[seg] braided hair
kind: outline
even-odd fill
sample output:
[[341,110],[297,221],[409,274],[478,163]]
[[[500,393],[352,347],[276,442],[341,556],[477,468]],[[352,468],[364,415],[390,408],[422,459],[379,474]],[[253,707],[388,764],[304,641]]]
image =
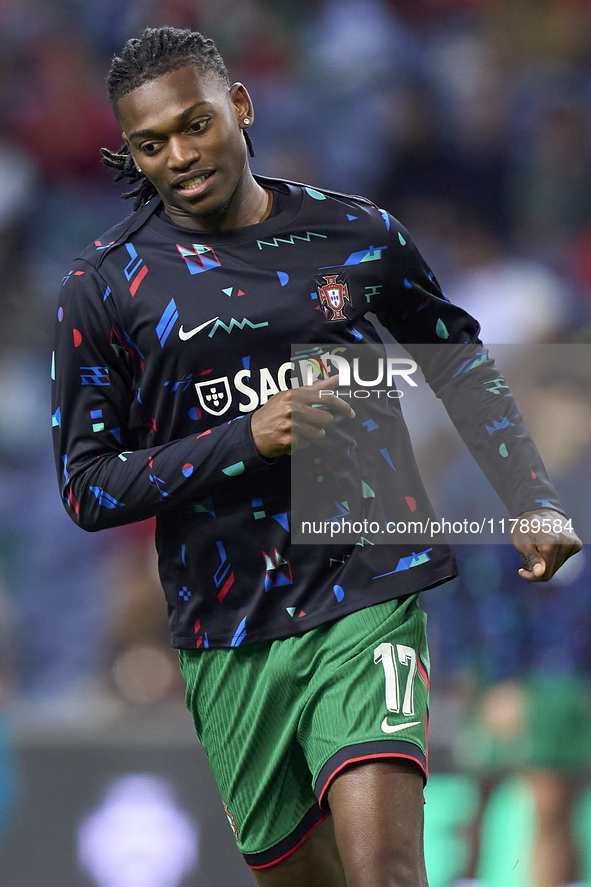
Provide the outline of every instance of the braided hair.
[[[229,87],[230,81],[229,74],[213,40],[196,31],[167,27],[156,28],[145,28],[139,37],[129,39],[125,44],[120,55],[113,58],[107,78],[108,95],[116,115],[118,100],[143,84],[187,65],[193,65],[201,75],[214,75]],[[141,183],[136,187],[122,194],[122,198],[134,198],[134,211],[158,193],[153,185],[136,167],[127,145],[123,144],[118,151],[113,152],[106,148],[101,148],[102,161],[107,166],[116,170],[115,182],[126,179],[132,184]],[[248,133],[243,130],[249,153],[254,156],[253,146]]]

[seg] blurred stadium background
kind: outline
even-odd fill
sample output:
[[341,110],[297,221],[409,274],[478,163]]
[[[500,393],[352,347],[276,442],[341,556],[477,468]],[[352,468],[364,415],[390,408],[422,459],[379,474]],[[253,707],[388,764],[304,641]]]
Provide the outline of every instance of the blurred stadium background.
[[[0,883],[9,887],[177,887],[255,884],[240,859],[186,711],[155,572],[151,523],[89,536],[73,526],[60,505],[50,448],[49,366],[56,293],[74,255],[129,210],[99,160],[98,147],[118,148],[121,136],[105,97],[104,81],[111,56],[144,25],[189,26],[214,36],[234,78],[247,84],[257,109],[254,170],[368,196],[408,226],[448,295],[480,319],[485,342],[587,345],[591,342],[591,4],[583,0],[62,0],[0,0],[0,670]],[[516,575],[516,558],[506,546],[460,546],[462,577],[423,598],[430,615],[434,693],[425,834],[431,887],[449,887],[471,878],[488,887],[551,887],[559,883],[591,884],[590,559],[584,551],[547,588],[525,586]],[[519,399],[566,505],[573,499],[589,521],[591,497],[591,412],[588,365],[577,360],[561,383],[541,372],[521,381]],[[431,454],[447,450],[469,487],[472,463],[437,426],[431,429]],[[434,482],[434,496],[461,505],[463,492]],[[569,874],[551,875],[552,841]]]

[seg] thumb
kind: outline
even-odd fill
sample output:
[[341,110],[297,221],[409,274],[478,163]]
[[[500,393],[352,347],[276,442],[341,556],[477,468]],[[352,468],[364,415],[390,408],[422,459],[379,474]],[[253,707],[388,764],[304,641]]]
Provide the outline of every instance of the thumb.
[[531,548],[528,552],[521,552],[522,568],[517,572],[525,578],[533,577],[538,578],[542,576],[546,570],[546,563],[544,559],[537,550]]

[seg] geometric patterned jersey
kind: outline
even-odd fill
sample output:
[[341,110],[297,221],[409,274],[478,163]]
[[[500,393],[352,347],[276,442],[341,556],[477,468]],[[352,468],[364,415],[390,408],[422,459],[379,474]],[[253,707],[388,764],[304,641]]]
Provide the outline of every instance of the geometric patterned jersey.
[[[364,607],[438,585],[456,574],[454,557],[447,544],[373,544],[366,534],[339,544],[292,544],[290,456],[267,460],[255,449],[250,427],[251,413],[277,391],[299,385],[291,344],[346,346],[380,341],[368,315],[372,312],[417,362],[512,516],[545,505],[562,510],[508,387],[490,389],[492,364],[480,346],[477,321],[448,301],[406,231],[392,216],[363,199],[278,180],[256,177],[275,197],[274,213],[263,222],[245,228],[205,234],[173,225],[156,197],[88,247],[65,276],[58,303],[55,350],[52,361],[54,442],[59,480],[66,511],[81,528],[92,531],[155,517],[160,576],[166,597],[174,647],[228,647],[296,634]],[[371,425],[347,418],[357,446],[332,479],[335,503],[365,506],[359,483],[397,516],[425,517],[432,514],[399,410],[388,406]],[[341,447],[337,420],[327,434],[328,446]]]

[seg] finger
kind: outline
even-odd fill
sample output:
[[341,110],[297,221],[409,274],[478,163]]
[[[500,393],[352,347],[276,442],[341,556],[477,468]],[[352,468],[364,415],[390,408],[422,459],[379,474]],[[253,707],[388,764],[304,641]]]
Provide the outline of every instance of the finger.
[[309,404],[315,404],[331,412],[338,413],[351,418],[354,418],[356,414],[354,410],[348,402],[338,396],[335,392],[330,389],[322,389],[318,391],[310,390],[306,393]]
[[519,546],[518,550],[521,556],[522,567],[518,572],[520,576],[528,581],[541,581],[545,576],[547,568],[547,562],[536,547],[532,545]]

